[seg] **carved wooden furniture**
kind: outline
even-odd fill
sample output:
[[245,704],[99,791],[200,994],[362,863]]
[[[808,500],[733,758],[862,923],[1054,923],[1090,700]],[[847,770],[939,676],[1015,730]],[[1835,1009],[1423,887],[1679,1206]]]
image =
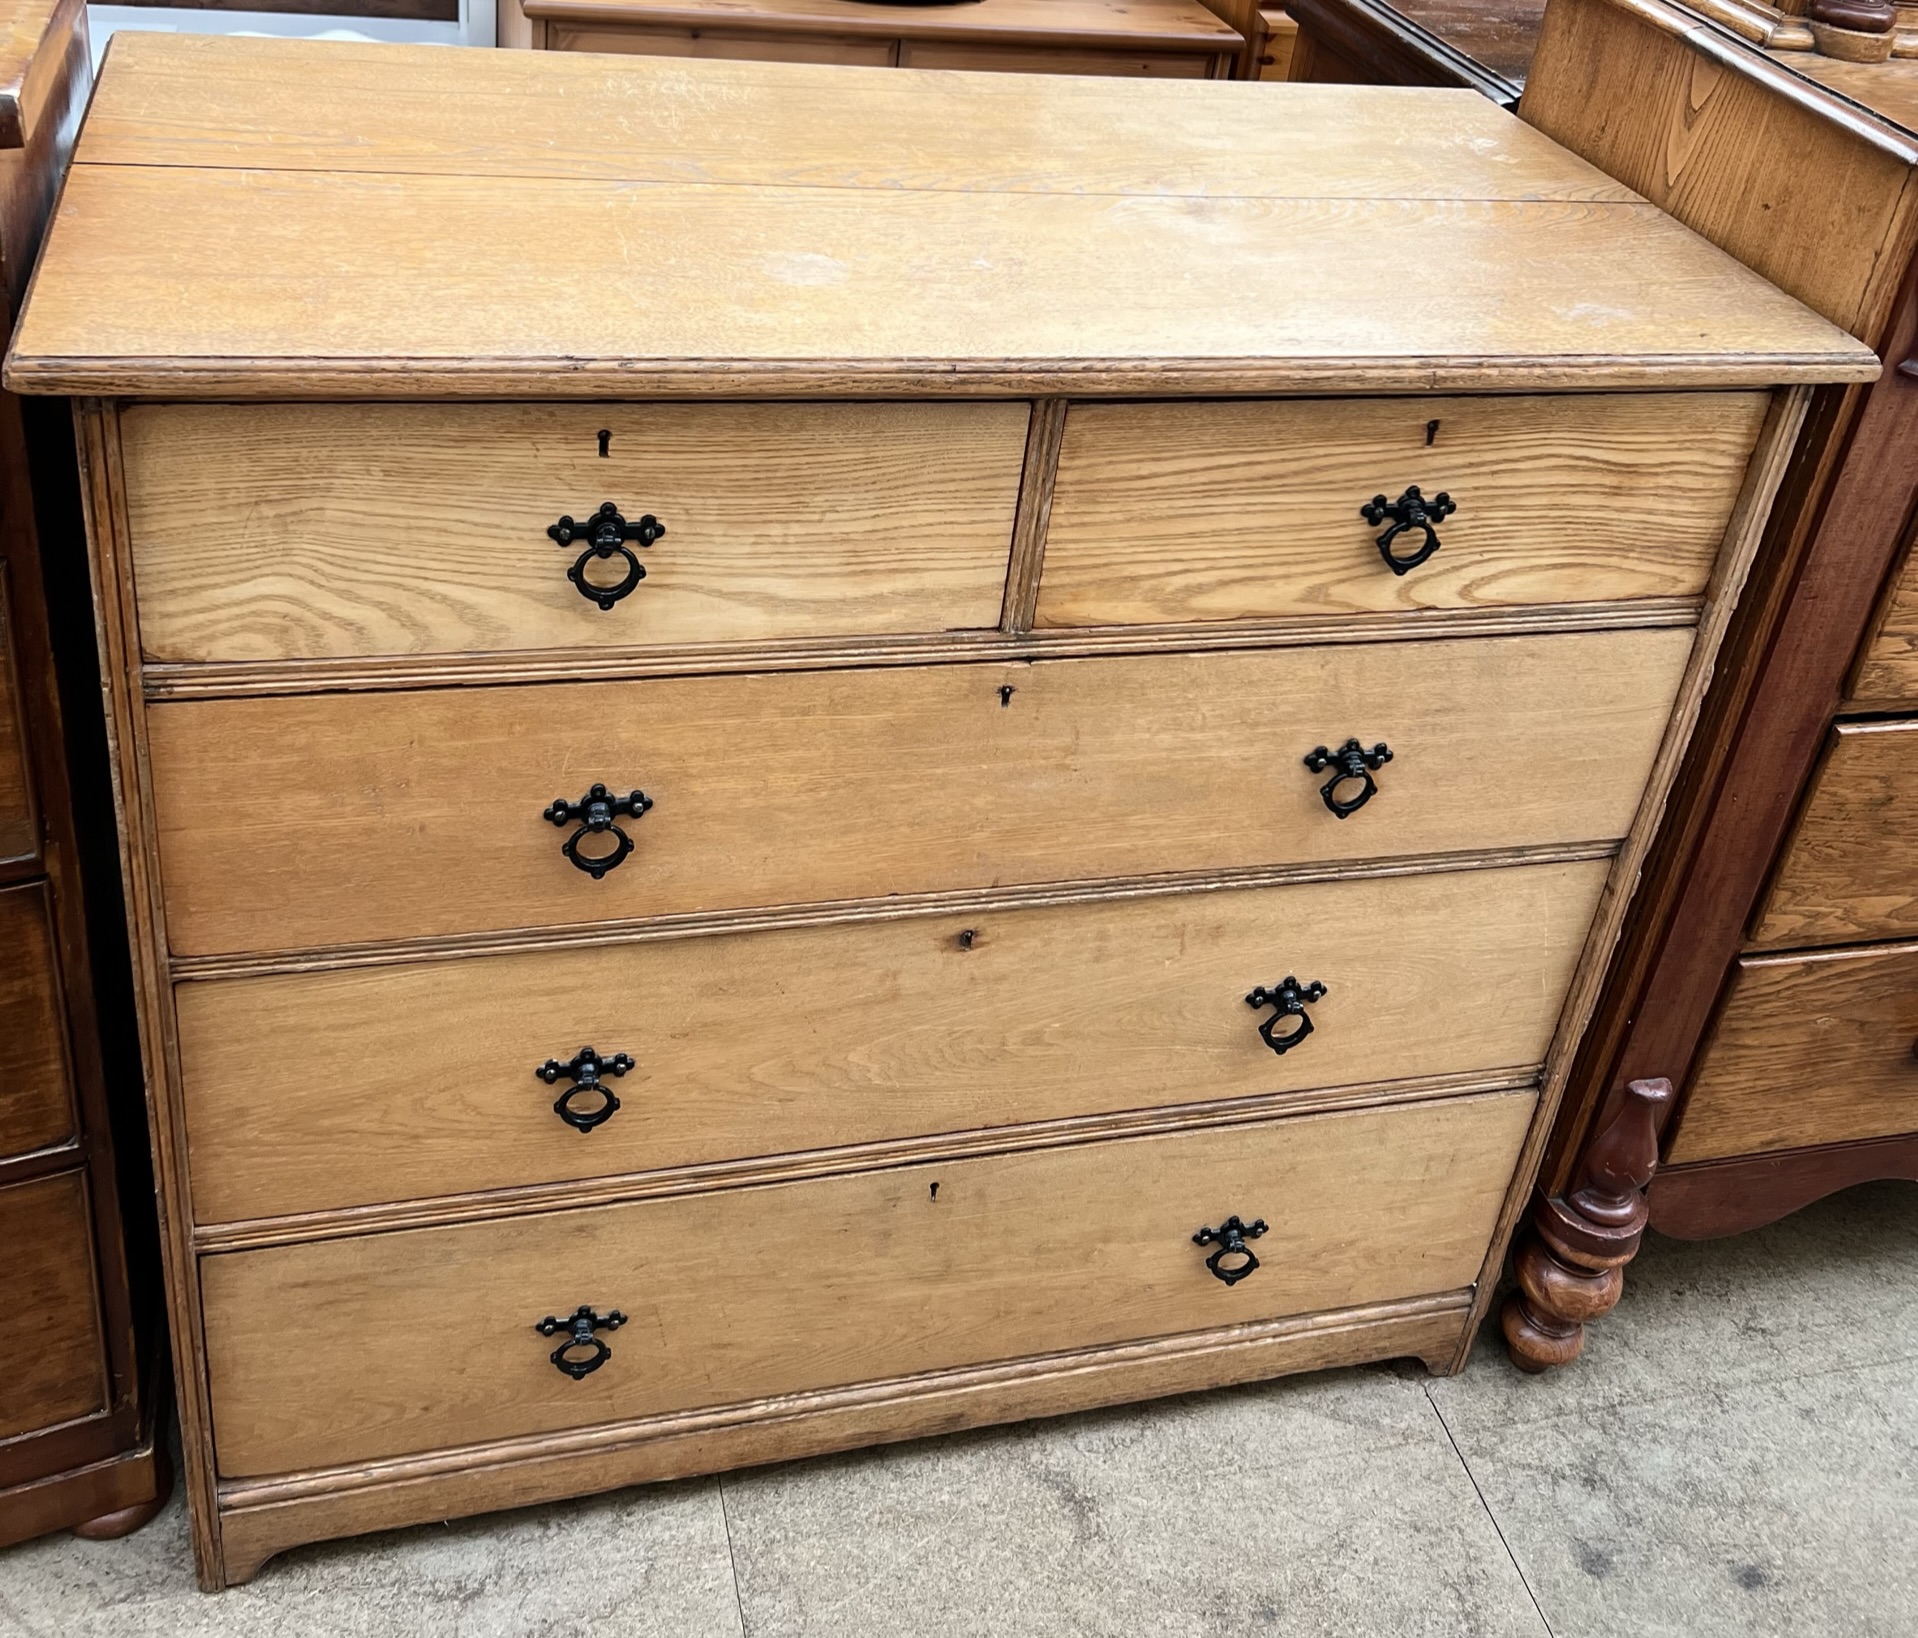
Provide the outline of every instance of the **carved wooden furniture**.
[[572,51],[910,67],[1188,78],[1227,78],[1254,66],[1262,37],[1253,0],[983,0],[956,0],[943,4],[897,4],[884,0],[500,0],[500,44]]
[[[1521,114],[1875,346],[1892,364],[1878,384],[1828,393],[1813,409],[1612,977],[1581,1056],[1541,1178],[1535,1217],[1542,1240],[1519,1257],[1524,1293],[1505,1313],[1515,1359],[1537,1369],[1575,1354],[1581,1324],[1617,1300],[1617,1269],[1565,1259],[1568,1221],[1605,1229],[1578,1206],[1594,1132],[1662,1125],[1662,1158],[1644,1206],[1653,1229],[1687,1238],[1729,1233],[1767,1222],[1847,1183],[1918,1175],[1918,996],[1911,987],[1910,753],[1918,710],[1909,635],[1918,579],[1910,554],[1918,477],[1918,64],[1857,65],[1802,54],[1771,58],[1655,0],[1552,0]],[[1678,1088],[1668,1112],[1628,1088],[1662,1078]],[[1582,1286],[1537,1263],[1548,1254],[1585,1279]]]
[[8,370],[15,387],[76,394],[128,834],[197,1549],[213,1586],[296,1542],[685,1473],[1391,1355],[1456,1369],[1483,1313],[1581,1025],[1809,393],[1878,373],[1865,348],[1479,97],[1349,91],[1221,99],[1204,85],[352,47],[150,36],[115,46]]
[[[164,1451],[155,1447],[158,1272],[153,1253],[152,1206],[106,769],[74,467],[58,407],[0,396],[0,1249],[0,1545],[68,1526],[97,1537],[126,1533],[153,1515],[168,1489]],[[19,0],[0,8],[0,327],[10,330],[91,82],[85,11],[79,0]]]

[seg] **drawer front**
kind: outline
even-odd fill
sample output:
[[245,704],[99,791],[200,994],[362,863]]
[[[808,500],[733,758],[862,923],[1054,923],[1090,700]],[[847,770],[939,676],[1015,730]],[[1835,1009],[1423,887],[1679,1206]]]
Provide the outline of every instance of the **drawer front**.
[[0,1340],[0,1440],[103,1412],[107,1402],[106,1361],[94,1269],[95,1263],[84,1174],[73,1171],[0,1188],[0,1311],[7,1316]]
[[[1702,593],[1766,409],[1766,395],[1738,393],[1072,405],[1065,426],[1036,612],[1040,626],[1086,626],[1562,603]],[[1388,568],[1376,543],[1391,520],[1370,524],[1360,509],[1378,493],[1396,501],[1409,486],[1450,496],[1458,511],[1435,526],[1440,549],[1407,573]],[[1407,558],[1426,535],[1411,527],[1390,544],[1395,557]]]
[[0,890],[0,1158],[31,1152],[70,1139],[74,1132],[70,1070],[48,890],[42,881]]
[[1851,692],[1861,702],[1918,701],[1918,542],[1908,543],[1902,563],[1881,610],[1876,629],[1861,656]]
[[[177,992],[196,1220],[205,1223],[634,1172],[1156,1107],[1171,1086],[1196,1101],[1532,1066],[1542,1061],[1609,866],[1590,861],[626,945],[390,968],[185,984]],[[533,1072],[548,1059],[571,1063],[584,1043],[636,1061],[611,1084],[619,1106],[584,1138],[554,1107],[575,1082],[542,1083]],[[1246,1004],[1256,985],[1276,989],[1288,974],[1326,989],[1307,1009],[1311,1034],[1276,1055],[1258,1032],[1277,1009]],[[605,1107],[595,1094],[574,1092],[568,1108],[583,1120]]]
[[1669,1160],[1677,1162],[1853,1141],[1918,1131],[1918,944],[1745,960],[1737,968],[1727,1003],[1698,1069]]
[[[200,1264],[218,1464],[228,1477],[303,1469],[1456,1289],[1475,1281],[1535,1100],[1526,1092],[869,1173],[618,1206],[210,1256]],[[626,1327],[602,1335],[613,1354],[596,1372],[572,1381],[548,1360],[554,1344],[534,1326],[585,1305],[626,1315]],[[1256,1272],[1229,1286],[1212,1277],[1193,1234],[1232,1215],[1267,1221]]]
[[926,69],[1031,72],[1082,75],[1204,79],[1210,75],[1215,53],[1236,50],[1238,41],[1222,41],[1212,50],[1197,53],[1131,52],[1078,48],[1056,49],[904,40],[900,42],[899,66]]
[[23,702],[5,561],[0,561],[0,863],[35,858],[40,850],[39,829],[29,771]]
[[709,28],[674,30],[578,26],[546,20],[547,49],[600,53],[619,53],[712,59],[826,63],[863,66],[892,66],[898,46],[897,40],[786,33],[757,34],[734,31],[716,32]]
[[[1662,630],[1190,655],[646,680],[625,683],[171,703],[148,713],[170,939],[179,953],[288,948],[927,892],[1616,838],[1629,827],[1692,640],[1689,630]],[[569,831],[541,818],[556,799],[577,800],[595,782],[654,801],[640,820],[621,819],[633,849],[597,880],[562,855]],[[1370,802],[1342,821],[1320,799],[1332,776],[1302,759],[1353,736],[1391,748]]]
[[[240,660],[738,642],[995,627],[999,622],[1029,410],[1023,402],[970,404],[314,405],[134,407],[122,419],[128,509],[145,652],[167,660]],[[628,594],[603,609],[568,577],[587,547],[548,536],[563,514],[582,521],[609,500],[632,525],[652,514],[667,532],[653,544],[622,547],[647,572]],[[616,592],[632,575],[623,557],[590,560],[581,581]]]
[[1771,946],[1832,943],[1918,934],[1918,830],[1911,817],[1918,808],[1918,721],[1838,725],[1815,774],[1805,804],[1755,927],[1755,942]]

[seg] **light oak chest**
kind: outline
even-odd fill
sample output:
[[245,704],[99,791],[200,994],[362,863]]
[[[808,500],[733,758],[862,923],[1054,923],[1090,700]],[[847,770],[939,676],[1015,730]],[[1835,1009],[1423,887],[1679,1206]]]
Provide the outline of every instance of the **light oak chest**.
[[1633,196],[1470,94],[1164,85],[142,37],[115,44],[8,372],[16,388],[78,394],[142,973],[201,1574],[219,1585],[295,1542],[608,1486],[1376,1357],[1461,1363],[1811,383],[1871,377],[1869,353]]

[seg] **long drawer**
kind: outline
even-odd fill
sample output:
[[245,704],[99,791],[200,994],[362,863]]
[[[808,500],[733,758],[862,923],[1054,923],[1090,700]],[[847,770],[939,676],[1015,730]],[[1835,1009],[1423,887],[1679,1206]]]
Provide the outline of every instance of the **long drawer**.
[[[1029,411],[1025,403],[809,404],[160,405],[130,408],[121,424],[142,644],[149,655],[170,660],[245,660],[755,641],[995,627],[999,622]],[[549,532],[566,516],[582,524],[608,501],[634,530],[650,515],[666,532],[650,544],[624,542],[609,556],[588,558],[583,540],[560,544]],[[638,563],[646,575],[604,608],[585,591],[619,592]]]
[[1918,1131],[1918,943],[1784,957],[1747,957],[1739,964],[1721,1017],[1701,1061],[1668,1159],[1678,1162],[1860,1140]]
[[1918,830],[1911,817],[1918,808],[1918,721],[1840,724],[1835,728],[1754,929],[1754,942],[1774,947],[1918,935]]
[[[218,1469],[229,1477],[297,1470],[1007,1359],[1457,1289],[1475,1280],[1536,1099],[1523,1092],[882,1171],[546,1215],[205,1256],[200,1268]],[[626,1324],[597,1334],[611,1358],[576,1380],[550,1362],[556,1339],[534,1328],[585,1306]],[[1235,1216],[1270,1227],[1251,1245],[1262,1266],[1232,1285],[1213,1277],[1194,1233]]]
[[[1173,1087],[1196,1101],[1527,1067],[1542,1061],[1609,865],[1601,860],[667,941],[358,970],[181,984],[176,995],[196,1219],[204,1223],[669,1168],[1156,1107]],[[1326,990],[1305,1008],[1310,1034],[1288,1013],[1276,1053],[1259,1033],[1280,1009],[1247,1004],[1254,988],[1277,989],[1288,975]],[[534,1072],[550,1060],[610,1086],[616,1107],[566,1073],[544,1083]],[[596,1071],[581,1047],[634,1060],[628,1071]]]
[[[180,953],[279,949],[940,891],[1617,838],[1628,829],[1692,641],[1688,629],[1182,655],[163,704],[150,711],[153,780],[171,946]],[[1339,819],[1321,795],[1338,770],[1308,768],[1307,754],[1351,739],[1391,750],[1365,806]],[[544,819],[556,801],[577,802],[596,783],[625,799],[637,788],[654,807],[616,822],[632,849],[597,877],[583,865],[618,852],[610,830],[571,841],[579,826]],[[1363,786],[1344,781],[1332,800],[1354,802]]]
[[[1591,601],[1702,593],[1766,409],[1764,393],[1429,398],[1073,405],[1068,412],[1050,516],[1036,617],[1041,626],[1103,625]],[[1434,523],[1439,550],[1405,573],[1387,566],[1376,543],[1394,519],[1367,520],[1360,509],[1377,496],[1396,502],[1413,485],[1428,499],[1445,493],[1458,510]],[[1425,545],[1425,530],[1411,526],[1388,544],[1401,562]]]

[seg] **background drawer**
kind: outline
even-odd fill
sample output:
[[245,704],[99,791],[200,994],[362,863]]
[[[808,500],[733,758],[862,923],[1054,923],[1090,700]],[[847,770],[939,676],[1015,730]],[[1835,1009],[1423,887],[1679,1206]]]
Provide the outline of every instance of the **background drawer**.
[[31,1152],[67,1140],[74,1132],[72,1088],[50,904],[46,884],[36,881],[0,891],[0,1158]]
[[108,1387],[85,1178],[77,1171],[0,1188],[0,1310],[7,1318],[0,1340],[0,1440],[98,1414],[106,1409]]
[[[1549,603],[1697,594],[1703,590],[1767,406],[1766,394],[1736,393],[1071,405],[1065,428],[1036,611],[1039,626],[1078,626]],[[1359,508],[1380,491],[1395,500],[1410,485],[1451,495],[1459,511],[1438,526],[1442,549],[1405,575],[1387,569]]]
[[[1030,409],[1023,403],[930,404],[281,405],[133,407],[121,423],[143,647],[155,658],[232,660],[751,641],[997,626]],[[546,532],[564,514],[583,520],[610,499],[630,521],[654,513],[669,532],[637,553],[648,575],[630,595],[603,611],[566,578],[581,548],[559,546]],[[596,564],[591,579],[617,578]]]
[[[913,41],[909,39],[900,41],[898,65],[913,68],[1056,73],[1061,74],[1203,79],[1209,76],[1214,58],[1211,54],[1191,54],[1109,51],[1080,48],[1058,49]],[[1219,40],[1219,52],[1236,51],[1240,42],[1235,38]]]
[[1858,1140],[1918,1131],[1918,944],[1791,957],[1747,958],[1739,964],[1726,1005],[1698,1071],[1669,1160],[1677,1162]]
[[1908,542],[1898,573],[1881,608],[1876,627],[1861,657],[1850,691],[1860,701],[1918,701],[1918,557],[1917,542]]
[[5,562],[0,560],[0,861],[35,858],[40,852],[40,834],[29,771],[22,696],[8,594],[9,590]]
[[788,33],[717,32],[706,28],[677,30],[579,26],[548,19],[546,23],[546,49],[601,53],[605,52],[713,59],[829,63],[868,66],[891,66],[895,63],[897,40]]
[[[148,714],[171,947],[182,953],[288,948],[948,890],[1617,838],[1628,829],[1692,641],[1690,630],[1663,630],[1143,657],[162,704]],[[629,829],[635,852],[597,882],[562,856],[563,835],[541,817],[555,798],[578,799],[592,781],[644,790],[657,805]],[[1370,804],[1343,822],[1328,812],[1303,755],[1352,735],[1393,748]]]
[[1771,946],[1849,941],[1918,933],[1918,775],[1918,722],[1838,724],[1814,777],[1808,797],[1757,923],[1754,940]]
[[[671,1167],[1158,1106],[1171,1088],[1190,1101],[1537,1065],[1543,1058],[1609,865],[1603,860],[603,947],[376,969],[184,984],[177,991],[196,1219],[205,1223]],[[621,1108],[584,1137],[553,1112],[555,1093],[531,1072],[551,1055],[569,1061],[583,1043],[636,1058],[636,1070],[612,1081]],[[1246,992],[1293,974],[1328,989],[1309,1009],[1314,1033],[1279,1057],[1263,1043]]]
[[[1442,1291],[1475,1281],[1535,1100],[1526,1092],[973,1160],[556,1214],[209,1256],[201,1264],[216,1451],[222,1473],[238,1477],[338,1463]],[[605,1366],[577,1382],[559,1373],[535,1322],[585,1304],[627,1315]],[[1211,1277],[1192,1234],[1233,1214],[1271,1225],[1255,1248],[1264,1266],[1231,1287]]]

